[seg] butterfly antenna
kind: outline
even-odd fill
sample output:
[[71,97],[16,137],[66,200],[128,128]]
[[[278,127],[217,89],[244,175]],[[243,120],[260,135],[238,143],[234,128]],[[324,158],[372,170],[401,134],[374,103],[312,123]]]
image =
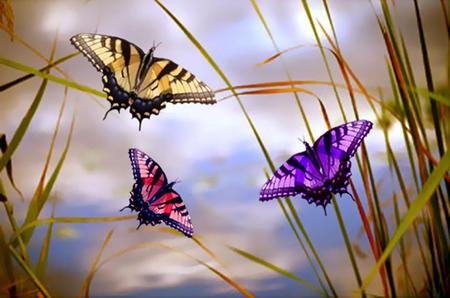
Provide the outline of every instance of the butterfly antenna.
[[175,184],[183,182],[178,178],[176,178],[174,182]]

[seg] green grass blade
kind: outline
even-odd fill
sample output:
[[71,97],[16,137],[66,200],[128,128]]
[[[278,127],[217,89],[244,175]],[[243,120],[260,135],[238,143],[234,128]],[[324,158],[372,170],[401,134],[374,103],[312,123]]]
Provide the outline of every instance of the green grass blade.
[[[30,202],[24,224],[25,225],[35,220],[39,215],[48,198],[62,167],[71,144],[71,139],[75,121],[73,117],[65,147],[58,162],[43,191],[41,195],[37,199]],[[32,236],[34,229],[32,229],[23,234],[23,238],[26,245],[28,243]]]
[[231,83],[217,64],[208,53],[197,40],[177,18],[159,1],[155,0],[155,1],[170,17],[178,26],[189,39],[193,43],[222,79],[230,89],[233,94],[237,100],[239,105],[247,120],[268,163],[272,171],[276,170],[275,169],[274,165],[263,142],[243,104],[233,87]]
[[425,88],[415,88],[415,91],[425,97],[427,97],[445,105],[449,107],[450,107],[450,99],[448,96],[444,96],[434,92],[432,92]]
[[[255,10],[267,33],[272,42],[274,49],[279,53],[281,52],[270,29],[262,13],[256,0],[251,0],[252,5]],[[303,106],[300,100],[298,93],[294,91],[294,95],[297,105],[299,108],[302,118],[304,122],[309,135],[313,142],[313,134]],[[286,75],[289,81],[292,81],[292,78],[287,66],[282,56],[279,56]],[[290,86],[293,87],[293,85]]]
[[90,285],[94,276],[94,275],[97,270],[101,257],[110,241],[112,237],[113,230],[111,229],[106,236],[101,248],[94,260],[89,271],[87,276],[83,283],[82,287],[80,291],[80,297],[84,296],[84,297],[88,298],[89,297]]
[[[432,74],[431,69],[424,31],[422,23],[420,11],[417,0],[414,0],[414,4],[416,17],[417,25],[419,32],[419,36],[423,61],[428,90],[431,92],[434,92],[434,88]],[[443,143],[439,112],[439,107],[435,101],[430,101],[431,105],[434,127],[440,156],[442,156],[444,152],[444,147]],[[449,187],[449,185],[446,186]]]
[[44,79],[41,84],[39,89],[32,103],[27,112],[21,121],[13,136],[7,149],[1,157],[0,160],[0,173],[10,160],[11,157],[17,148],[24,136],[34,115],[38,108],[41,101],[47,85],[47,80]]
[[41,294],[45,297],[51,297],[47,289],[37,277],[29,266],[15,250],[12,246],[9,246],[9,251],[16,261],[27,274],[36,287],[38,288]]
[[[11,159],[7,162],[6,167],[7,175],[10,182],[14,189],[20,196],[23,200],[23,195],[19,188],[16,185],[13,176],[12,161]],[[5,153],[8,147],[8,146],[5,133],[0,133],[0,150],[2,153],[3,154]]]
[[[13,206],[9,200],[8,200],[6,192],[4,188],[2,180],[0,178],[0,200],[3,204],[6,213],[13,233],[16,233],[19,229],[16,219],[14,215],[14,210]],[[21,251],[21,256],[24,261],[28,264],[31,265],[29,254],[25,245],[23,241],[22,237],[19,236],[17,240],[19,247]]]
[[261,265],[276,272],[281,275],[296,281],[307,287],[315,292],[325,296],[326,294],[321,290],[308,281],[299,277],[296,275],[279,267],[260,258],[252,254],[232,246],[227,247],[234,252],[248,259],[253,262]]
[[326,281],[330,288],[330,289],[335,297],[338,297],[337,293],[322,262],[320,257],[317,252],[308,235],[305,228],[298,215],[296,212],[294,212],[295,209],[290,199],[286,197],[286,202],[293,215],[295,221],[296,221],[297,225],[302,233],[302,234],[306,241],[318,264],[320,269],[321,269]]
[[130,220],[136,219],[136,215],[128,215],[124,216],[102,217],[59,217],[39,219],[22,226],[18,230],[14,232],[10,239],[10,243],[16,239],[20,235],[27,231],[27,230],[32,229],[38,226],[45,225],[52,223],[93,223],[110,222]]
[[[0,86],[0,92],[4,91],[35,76],[35,74],[30,73]],[[80,54],[78,51],[63,57],[59,59],[45,67],[39,69],[40,72],[44,72],[49,70],[57,65],[62,63]]]
[[[289,198],[285,198],[285,200],[288,205],[290,211],[294,217],[297,224],[304,236],[323,273],[334,296],[337,296],[337,294],[319,257],[307,234],[299,217]],[[321,277],[320,277],[315,266],[310,259],[309,254],[304,245],[295,228],[292,223],[292,221],[287,213],[282,201],[278,200],[284,214],[296,236],[309,262],[315,273],[319,283],[326,295],[328,295]],[[280,53],[279,48],[271,31],[262,13],[256,0],[251,0],[252,5],[272,42],[273,46],[278,53]],[[314,137],[308,120],[302,104],[296,91],[294,95],[302,117],[311,140],[314,141]],[[280,56],[281,61],[288,80],[292,82],[292,79],[287,66],[284,61],[282,56]],[[293,83],[291,83],[291,87],[293,87]],[[274,171],[273,167],[271,171]]]
[[[341,233],[344,239],[344,241],[350,260],[356,279],[358,286],[361,287],[362,283],[362,281],[358,266],[353,251],[348,235],[347,231],[344,224],[340,210],[334,195],[332,195],[332,204],[334,208],[340,229],[341,229]],[[366,295],[365,291],[362,291],[361,295],[362,297],[366,297]]]
[[302,3],[312,29],[318,46],[319,46],[320,51],[327,71],[328,76],[330,80],[333,84],[333,91],[335,95],[341,114],[343,118],[344,122],[347,122],[347,118],[344,110],[343,105],[336,87],[335,87],[334,83],[334,79],[332,75],[331,69],[323,47],[315,25],[313,19],[311,11],[308,4],[307,0],[301,0]]
[[205,267],[212,272],[218,276],[241,293],[244,296],[250,298],[254,298],[254,295],[235,281],[223,273],[209,265],[205,262],[181,250],[171,246],[162,243],[152,242],[146,242],[137,244],[117,252],[104,259],[98,266],[96,271],[111,261],[117,258],[127,254],[138,249],[159,247],[164,249],[176,252],[185,256],[193,260],[197,263]]
[[[252,130],[269,165],[273,173],[275,171],[275,167],[269,155],[267,150],[260,137],[250,117],[236,92],[228,79],[219,67],[212,58],[196,39],[172,13],[159,1],[155,0],[155,1],[171,18],[185,34],[189,39],[198,49],[215,70],[230,89],[233,94],[237,100],[242,112],[243,112]],[[296,213],[295,208],[291,208],[295,214]]]
[[45,72],[42,72],[36,69],[14,61],[0,57],[0,64],[31,74],[35,75],[54,82],[70,88],[82,91],[99,97],[106,98],[106,94],[95,89],[65,79],[49,74]]
[[14,269],[12,263],[11,255],[10,255],[8,246],[2,226],[0,226],[0,258],[1,268],[4,268],[8,281],[8,283],[13,284],[15,283],[15,278]]
[[446,172],[448,172],[450,168],[450,150],[448,150],[442,158],[440,162],[428,178],[416,199],[410,206],[398,227],[377,263],[363,281],[362,287],[359,289],[360,291],[366,288],[371,282],[379,269],[392,252],[397,243],[416,218],[421,212],[431,197],[441,181]]
[[[48,254],[50,247],[53,230],[53,223],[50,223],[47,228],[46,234],[42,242],[42,245],[40,254],[36,268],[36,274],[40,279],[44,278],[47,265],[48,258]],[[53,204],[52,209],[51,218],[54,218],[55,208],[55,204]]]
[[[405,121],[400,121],[400,122],[402,126],[402,132],[408,155],[408,159],[410,164],[410,168],[413,178],[417,192],[418,192],[420,188],[416,171],[416,168],[412,151],[412,147],[407,133],[406,132],[406,128],[404,122]],[[388,73],[391,85],[392,91],[393,91],[395,104],[399,106],[400,107],[399,91],[395,82],[392,66],[387,62],[386,61],[387,65]]]
[[[409,272],[409,266],[407,260],[407,256],[405,246],[403,239],[402,237],[399,241],[399,245],[400,251],[399,251],[404,273],[404,282],[406,290],[406,295],[408,296],[412,296],[409,291],[410,291],[410,288],[408,288],[408,284],[410,284],[415,297],[419,297],[418,293],[413,281]],[[394,212],[394,216],[396,224],[396,227],[398,227],[400,223],[400,214],[399,209],[398,202],[395,192],[393,196]]]
[[[306,247],[294,225],[292,220],[287,212],[287,210],[284,205],[283,200],[279,199],[277,201],[282,211],[290,226],[306,257],[310,265],[313,270],[321,288],[326,297],[330,297],[327,291],[320,275]],[[298,221],[299,227],[306,236],[305,238],[309,243],[310,240],[303,227],[303,225],[299,218],[295,212],[296,216],[296,221]],[[289,199],[290,198],[285,198],[285,201],[293,208],[292,204]],[[312,247],[312,251],[315,257],[318,258],[318,256],[313,246]],[[329,284],[331,290],[334,291],[333,285],[332,285],[331,281],[327,280]],[[269,179],[269,173],[264,169],[266,179]],[[319,267],[321,264],[320,258],[318,259]],[[333,292],[334,296],[337,297],[337,293]],[[327,276],[326,271],[323,271],[325,276]]]

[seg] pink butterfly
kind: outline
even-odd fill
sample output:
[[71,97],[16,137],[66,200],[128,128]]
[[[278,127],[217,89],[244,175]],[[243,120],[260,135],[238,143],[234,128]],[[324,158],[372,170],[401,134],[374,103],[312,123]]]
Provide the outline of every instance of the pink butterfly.
[[183,201],[178,193],[172,189],[176,181],[168,183],[166,175],[158,164],[146,154],[138,149],[133,148],[129,150],[129,155],[131,162],[135,181],[129,201],[129,205],[121,209],[129,208],[133,211],[138,211],[139,228],[142,224],[154,226],[163,222],[173,228],[181,232],[188,237],[192,237],[193,231],[193,227],[189,214]]

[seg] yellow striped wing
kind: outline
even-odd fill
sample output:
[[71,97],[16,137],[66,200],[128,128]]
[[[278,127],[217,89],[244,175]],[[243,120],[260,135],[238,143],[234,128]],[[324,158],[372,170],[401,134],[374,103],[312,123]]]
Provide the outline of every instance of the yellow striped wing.
[[144,100],[150,100],[166,95],[167,101],[175,104],[178,103],[194,103],[211,104],[216,103],[214,92],[203,82],[198,79],[191,73],[182,67],[167,59],[158,58],[154,57],[151,65],[146,75],[141,82],[137,91],[137,95]]
[[[104,75],[103,79],[104,81],[108,79],[107,75],[111,72],[114,76],[117,83],[124,91],[130,92],[135,85],[138,72],[144,53],[139,47],[123,39],[116,37],[104,35],[83,33],[71,37],[71,43],[88,58],[97,70],[101,71]],[[108,94],[110,90],[105,90]]]

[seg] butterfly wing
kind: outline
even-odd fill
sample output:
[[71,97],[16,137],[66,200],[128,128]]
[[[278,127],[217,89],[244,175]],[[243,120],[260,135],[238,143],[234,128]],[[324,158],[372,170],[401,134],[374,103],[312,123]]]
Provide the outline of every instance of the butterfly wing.
[[160,190],[167,185],[167,177],[159,165],[151,158],[148,155],[136,148],[131,148],[129,151],[129,155],[132,167],[134,179],[136,181],[131,192],[130,205],[129,207],[133,210],[140,210],[145,202],[147,202]]
[[142,62],[144,52],[137,46],[121,38],[106,35],[82,33],[74,36],[70,39],[72,44],[87,57],[97,70],[103,73],[104,90],[107,94],[108,101],[110,101],[112,109],[128,108],[129,104],[129,96],[128,92],[132,91],[137,79],[139,68]]
[[260,200],[264,201],[279,197],[295,195],[299,193],[302,193],[304,197],[308,199],[315,190],[323,186],[323,181],[318,168],[314,164],[306,152],[302,152],[294,155],[285,162],[263,186],[260,192]]
[[214,92],[203,82],[197,79],[193,74],[170,60],[161,58],[153,57],[150,67],[145,75],[139,83],[136,93],[136,97],[131,105],[130,111],[140,122],[145,118],[149,118],[151,114],[159,114],[160,110],[166,107],[167,102],[174,103],[193,103],[212,104],[216,103]]
[[149,220],[148,223],[154,225],[161,222],[161,220],[171,227],[181,232],[188,237],[192,237],[193,231],[193,227],[190,216],[185,205],[180,196],[176,191],[170,189],[166,192],[164,192],[160,195],[153,201],[149,204],[150,218],[154,218],[159,220],[159,222]]
[[335,127],[328,131],[323,135],[314,143],[313,148],[319,160],[325,179],[330,181],[334,193],[336,192],[344,190],[348,184],[348,179],[351,175],[350,168],[350,158],[354,156],[363,139],[369,132],[372,127],[372,122],[365,120],[358,120]]
[[212,104],[216,102],[213,91],[203,82],[198,79],[190,72],[170,60],[154,57],[150,68],[140,85],[137,96],[145,100],[153,100],[163,94],[166,95],[166,100],[172,103],[193,103]]

